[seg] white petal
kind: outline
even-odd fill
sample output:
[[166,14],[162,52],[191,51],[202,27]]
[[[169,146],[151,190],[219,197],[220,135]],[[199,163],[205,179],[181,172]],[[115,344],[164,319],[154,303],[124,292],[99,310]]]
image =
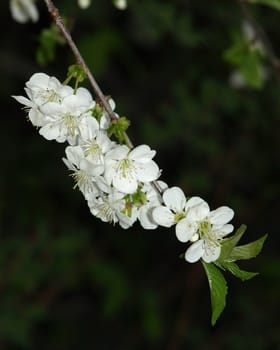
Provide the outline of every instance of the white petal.
[[48,86],[48,83],[50,78],[47,74],[43,73],[34,73],[26,84],[26,86],[32,89],[35,87],[44,87],[44,88]]
[[40,106],[40,111],[46,115],[51,116],[52,116],[52,119],[58,119],[54,117],[65,114],[66,112],[65,108],[61,105],[55,102],[48,102]]
[[206,244],[205,248],[204,253],[202,257],[203,260],[207,263],[209,263],[215,261],[219,258],[221,251],[221,247],[219,246],[212,246],[208,248],[207,245],[206,241],[205,244]]
[[116,161],[114,161],[111,159],[106,159],[105,164],[105,171],[104,178],[107,184],[110,185],[111,185],[113,179],[116,174],[116,172],[114,166],[116,163]]
[[85,171],[89,174],[93,175],[94,176],[98,176],[102,174],[104,169],[103,165],[95,165],[88,161],[89,160],[83,159],[82,159],[80,163],[80,169]]
[[31,108],[34,107],[34,103],[25,97],[23,96],[12,96],[16,101],[26,106]]
[[106,154],[106,158],[115,160],[119,160],[124,159],[127,155],[129,151],[129,148],[125,145],[120,145],[122,146],[118,146],[110,151]]
[[49,140],[53,140],[57,139],[60,134],[60,130],[58,125],[52,124],[48,124],[44,126],[39,130],[39,134],[43,136],[45,139]]
[[31,121],[34,126],[43,127],[46,122],[44,114],[43,114],[36,109],[31,109],[28,114],[28,117],[30,121]]
[[82,139],[86,140],[94,138],[96,135],[97,130],[99,129],[99,125],[96,119],[91,117],[86,117],[82,119],[80,124],[79,125],[80,134]]
[[127,6],[127,1],[125,0],[115,0],[113,1],[116,8],[120,10],[125,10]]
[[187,250],[185,254],[185,258],[188,262],[192,263],[197,261],[201,258],[204,253],[204,249],[203,247],[204,243],[203,240],[198,240],[198,241],[192,244]]
[[82,158],[84,157],[83,152],[80,146],[68,146],[67,148],[66,146],[65,152],[68,160],[79,168],[80,168],[80,163]]
[[96,141],[98,145],[99,145],[101,149],[103,154],[107,153],[107,152],[115,146],[115,143],[111,141],[107,135],[104,131],[98,130],[96,134]]
[[190,240],[195,233],[196,229],[196,225],[188,220],[187,219],[183,219],[179,221],[176,226],[176,235],[178,240],[182,242],[186,242]]
[[76,169],[73,165],[68,159],[64,158],[62,158],[62,159],[64,163],[67,167],[69,170],[76,171]]
[[215,233],[218,238],[222,238],[232,232],[234,228],[234,226],[230,224],[226,224],[224,225],[214,225],[213,224],[212,229]]
[[81,87],[77,89],[75,96],[77,96],[78,102],[79,100],[80,105],[86,105],[90,104],[93,100],[91,94],[88,89]]
[[192,207],[200,204],[206,202],[203,199],[197,196],[194,196],[189,199],[188,200],[186,204],[186,210]]
[[210,222],[214,225],[223,225],[227,223],[232,219],[234,215],[234,211],[230,208],[226,206],[223,206],[213,211],[211,211],[210,216]]
[[100,120],[100,128],[105,130],[109,128],[110,124],[110,117],[107,115],[105,115],[103,114]]
[[159,225],[166,227],[170,227],[175,224],[174,218],[174,214],[167,208],[163,206],[158,206],[160,207],[156,207],[152,212],[152,216],[154,221]]
[[208,204],[204,201],[199,204],[195,206],[190,208],[187,213],[187,219],[193,222],[204,220],[209,214],[210,210]]
[[115,173],[114,177],[113,175],[112,183],[115,188],[119,191],[123,193],[130,194],[136,192],[138,186],[138,182],[136,178],[132,176],[126,177],[122,176],[122,174],[120,173]]
[[11,0],[10,3],[10,7],[12,15],[13,18],[17,21],[21,23],[25,23],[26,22],[30,19],[34,22],[35,22],[39,19],[38,11],[36,7],[31,0]]
[[145,229],[155,229],[159,226],[154,222],[152,215],[152,212],[154,209],[155,208],[148,205],[143,205],[139,210],[139,214],[138,218],[142,227]]
[[86,9],[90,6],[91,2],[91,0],[78,0],[78,4],[80,8],[85,9]]
[[129,155],[129,158],[138,162],[145,163],[149,162],[155,155],[156,153],[155,151],[151,150],[149,146],[147,145],[142,145],[138,146],[131,151]]
[[148,182],[156,180],[160,175],[160,172],[157,164],[153,161],[150,161],[144,165],[138,166],[136,169],[136,175],[138,180],[142,182]]
[[164,191],[163,196],[163,200],[166,206],[172,210],[173,211],[177,213],[183,212],[185,207],[186,202],[186,198],[184,192],[178,187],[172,187]]

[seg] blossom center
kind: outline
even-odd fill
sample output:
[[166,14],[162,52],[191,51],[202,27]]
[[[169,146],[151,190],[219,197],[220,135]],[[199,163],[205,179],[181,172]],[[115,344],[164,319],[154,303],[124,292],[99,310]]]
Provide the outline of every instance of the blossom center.
[[180,213],[176,213],[174,219],[175,223],[177,223],[181,220],[186,217],[186,214],[183,212],[178,212]]
[[64,123],[66,127],[69,131],[72,136],[74,136],[76,127],[77,127],[77,121],[75,116],[70,113],[66,113],[64,117]]
[[46,90],[38,92],[38,97],[42,99],[45,103],[50,102],[61,102],[61,98],[62,99],[61,95],[54,90],[53,89],[49,89],[47,88]]
[[215,233],[212,229],[212,226],[209,220],[207,219],[199,223],[198,229],[197,232],[201,239],[202,239],[205,241],[207,241],[207,246],[211,249],[212,247],[212,249],[220,245],[217,238]]
[[130,159],[126,158],[123,158],[125,159],[119,161],[117,168],[117,171],[123,178],[132,177],[133,172],[135,171],[135,167],[133,163]]
[[102,152],[100,146],[93,140],[91,141],[90,141],[86,144],[85,144],[83,148],[84,148],[85,156],[90,156],[93,158],[94,162],[98,163],[102,163]]
[[97,205],[97,208],[98,212],[97,217],[103,217],[110,223],[114,222],[115,216],[114,210],[112,209],[108,200],[107,198],[104,202]]
[[95,187],[92,181],[91,175],[89,175],[86,171],[82,170],[78,170],[69,176],[72,176],[75,182],[74,189],[78,186],[80,188],[85,188],[88,190],[92,191]]

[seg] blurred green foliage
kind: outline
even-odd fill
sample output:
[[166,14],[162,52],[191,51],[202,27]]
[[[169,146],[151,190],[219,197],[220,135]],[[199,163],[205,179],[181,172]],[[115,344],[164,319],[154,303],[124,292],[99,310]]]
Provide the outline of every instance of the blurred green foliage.
[[[262,255],[242,268],[260,272],[260,276],[245,284],[227,276],[229,287],[228,306],[214,329],[210,325],[210,302],[206,277],[200,265],[187,265],[179,256],[187,247],[177,241],[172,230],[145,231],[138,226],[128,231],[102,223],[92,217],[81,195],[72,189],[73,184],[61,160],[64,150],[63,145],[45,141],[27,121],[19,106],[9,95],[22,95],[24,84],[34,72],[43,71],[64,80],[69,65],[75,63],[66,45],[56,47],[55,59],[46,67],[39,66],[35,59],[42,29],[50,27],[50,18],[40,1],[41,21],[37,24],[20,25],[11,20],[7,2],[1,2],[2,34],[0,58],[2,83],[0,89],[3,110],[2,114],[0,200],[0,348],[5,350],[32,349],[52,350],[91,349],[194,349],[261,350],[280,348],[279,302],[280,288],[280,261],[278,252],[279,238],[277,221],[279,210],[279,117],[280,113],[279,82],[275,71],[269,67],[269,77],[262,89],[234,88],[228,81],[234,68],[222,57],[232,46],[232,33],[240,30],[243,18],[237,2],[206,1],[190,1],[130,0],[126,12],[115,10],[110,1],[94,0],[88,11],[77,10],[75,2],[62,0],[56,3],[66,17],[70,18],[74,38],[105,93],[112,96],[117,104],[117,111],[131,120],[129,134],[135,144],[146,143],[158,151],[156,159],[163,171],[163,180],[183,188],[188,195],[200,195],[208,201],[212,208],[226,204],[236,211],[235,226],[245,223],[249,226],[244,240],[252,241],[265,232],[269,232],[269,239]],[[280,47],[279,23],[280,13],[268,7],[251,6],[254,16],[266,31],[275,48]],[[40,55],[49,60],[49,52]]]

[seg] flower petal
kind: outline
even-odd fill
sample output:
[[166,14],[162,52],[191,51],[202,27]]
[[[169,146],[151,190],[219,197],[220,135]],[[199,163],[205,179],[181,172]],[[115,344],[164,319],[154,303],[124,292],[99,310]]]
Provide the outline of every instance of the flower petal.
[[218,238],[222,238],[232,232],[234,228],[234,226],[230,224],[226,224],[224,225],[220,225],[218,226],[214,225],[213,224],[212,229],[215,233]]
[[186,210],[192,207],[202,203],[202,202],[206,202],[203,199],[197,196],[194,196],[189,199],[188,200],[185,207]]
[[125,145],[120,145],[115,148],[109,151],[106,155],[106,159],[119,160],[124,159],[127,155],[129,151],[129,148]]
[[83,152],[80,146],[69,146],[67,147],[66,147],[65,151],[67,158],[71,163],[75,165],[79,168],[80,168],[80,162],[83,157],[84,157]]
[[116,172],[118,173],[114,173],[112,181],[114,187],[119,191],[123,193],[130,194],[136,192],[138,186],[138,182],[136,178],[133,176],[122,176],[124,175],[120,172]]
[[144,165],[138,166],[135,170],[137,179],[142,182],[148,182],[156,180],[160,175],[160,172],[158,166],[154,161],[150,160],[149,162]]
[[221,251],[221,247],[219,246],[214,246],[208,247],[206,241],[205,244],[205,248],[204,253],[202,257],[203,260],[207,263],[209,263],[215,261],[219,258]]
[[196,225],[188,220],[186,219],[181,219],[176,226],[176,235],[177,239],[181,242],[186,242],[190,240],[195,233],[196,229]]
[[177,213],[183,212],[185,207],[186,201],[185,195],[183,191],[178,187],[172,187],[168,189],[163,193],[163,200],[166,206],[172,210],[173,211]]
[[170,227],[175,224],[174,218],[174,214],[167,208],[163,206],[158,206],[160,207],[156,207],[152,212],[152,216],[154,221],[159,225],[166,227]]
[[208,204],[204,201],[202,202],[200,202],[200,204],[194,206],[189,209],[187,213],[187,219],[193,222],[199,221],[203,220],[209,215],[210,211]]
[[192,244],[187,250],[185,254],[185,258],[187,262],[193,263],[197,261],[203,256],[204,252],[204,241],[202,240],[198,240],[198,241]]
[[210,212],[210,222],[214,225],[223,225],[227,223],[232,219],[234,215],[234,211],[230,208],[226,206],[222,206],[215,210]]
[[80,169],[83,170],[89,174],[93,176],[98,176],[102,174],[104,170],[104,166],[103,165],[99,165],[93,164],[86,159],[82,159],[80,163]]
[[155,155],[156,153],[153,149],[152,151],[148,145],[140,145],[133,149],[130,153],[129,158],[138,162],[144,163],[149,162]]
[[144,229],[148,229],[148,230],[152,229],[156,229],[158,226],[154,221],[152,216],[152,212],[154,208],[154,207],[147,205],[143,205],[139,210],[139,212],[138,219],[141,225]]
[[44,126],[39,130],[39,134],[43,136],[45,139],[49,140],[53,140],[57,139],[60,134],[60,130],[58,125],[50,123]]

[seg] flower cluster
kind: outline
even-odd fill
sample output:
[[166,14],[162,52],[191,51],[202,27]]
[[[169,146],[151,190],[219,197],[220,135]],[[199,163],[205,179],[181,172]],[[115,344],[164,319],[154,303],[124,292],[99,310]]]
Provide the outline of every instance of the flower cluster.
[[[163,182],[158,180],[161,173],[160,169],[153,159],[156,153],[147,145],[142,145],[132,148],[123,143],[117,138],[117,142],[110,139],[112,123],[116,124],[121,118],[114,112],[115,120],[112,121],[103,106],[95,101],[88,90],[82,87],[73,88],[68,85],[63,84],[57,79],[42,73],[35,73],[26,84],[25,90],[27,97],[19,96],[13,96],[17,101],[24,105],[31,123],[39,129],[39,133],[47,140],[54,140],[67,143],[66,156],[63,160],[75,182],[74,188],[79,188],[88,204],[91,213],[105,222],[119,223],[122,228],[129,228],[138,220],[144,229],[154,229],[160,226],[169,227],[176,225],[176,236],[180,242],[193,242],[186,252],[185,259],[190,262],[195,262],[201,258],[206,262],[211,262],[217,260],[221,251],[221,242],[226,235],[233,231],[233,226],[227,223],[233,218],[233,210],[227,207],[221,207],[211,212],[208,205],[201,197],[186,198],[182,190],[177,187],[170,188]],[[108,100],[113,111],[116,105],[113,100]]]

